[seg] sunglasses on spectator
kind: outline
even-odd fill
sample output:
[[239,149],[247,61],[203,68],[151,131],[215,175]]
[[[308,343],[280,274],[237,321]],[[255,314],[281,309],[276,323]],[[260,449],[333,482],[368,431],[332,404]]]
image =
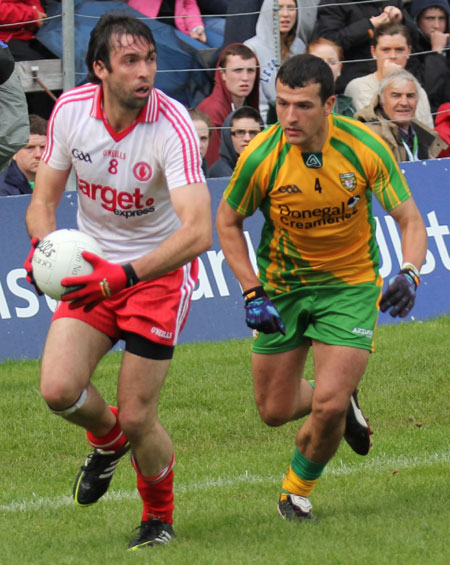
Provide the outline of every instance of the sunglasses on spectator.
[[238,130],[231,131],[231,135],[238,138],[243,138],[247,134],[252,138],[253,138],[261,131],[258,129],[252,129],[246,130],[242,129],[238,129]]

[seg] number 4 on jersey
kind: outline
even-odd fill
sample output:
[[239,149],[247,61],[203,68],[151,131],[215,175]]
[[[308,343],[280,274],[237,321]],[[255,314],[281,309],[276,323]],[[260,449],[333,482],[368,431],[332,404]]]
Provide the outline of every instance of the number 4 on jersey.
[[317,179],[316,177],[314,190],[320,193],[321,195],[322,191],[322,188],[318,177]]

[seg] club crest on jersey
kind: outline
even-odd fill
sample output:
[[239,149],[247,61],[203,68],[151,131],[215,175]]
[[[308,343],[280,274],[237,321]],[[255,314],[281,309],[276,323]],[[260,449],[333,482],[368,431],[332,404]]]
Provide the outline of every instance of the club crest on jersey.
[[346,189],[350,191],[351,191],[355,190],[357,183],[357,181],[355,173],[342,173],[344,174],[339,174],[340,181],[342,186]]
[[149,180],[151,178],[152,174],[152,170],[149,164],[144,162],[137,162],[133,168],[133,173],[137,180],[141,182],[145,182]]
[[320,152],[312,152],[314,153],[306,152],[302,152],[302,156],[306,167],[314,169],[318,169],[322,167],[323,163],[322,157],[322,153]]

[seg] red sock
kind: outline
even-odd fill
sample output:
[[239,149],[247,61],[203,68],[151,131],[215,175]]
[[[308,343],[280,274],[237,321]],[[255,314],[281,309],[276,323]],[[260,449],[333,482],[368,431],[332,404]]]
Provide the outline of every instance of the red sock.
[[174,497],[173,492],[173,469],[175,458],[173,454],[170,464],[154,477],[145,477],[142,475],[135,459],[132,456],[132,463],[137,473],[137,487],[143,502],[143,506],[142,521],[147,521],[155,519],[172,524],[173,522]]
[[116,452],[123,448],[127,441],[127,440],[120,426],[117,418],[118,414],[118,408],[114,406],[109,406],[110,409],[116,417],[116,423],[110,432],[106,435],[102,437],[94,436],[91,432],[87,431],[86,433],[89,444],[94,448],[101,449],[107,451],[112,451]]

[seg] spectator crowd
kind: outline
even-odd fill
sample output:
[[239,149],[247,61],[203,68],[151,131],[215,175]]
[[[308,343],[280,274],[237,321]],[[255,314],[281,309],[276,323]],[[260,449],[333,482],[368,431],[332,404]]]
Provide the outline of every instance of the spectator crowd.
[[[127,4],[147,19],[155,19],[186,36],[190,49],[197,50],[205,66],[195,73],[208,73],[209,93],[189,108],[200,139],[204,170],[207,176],[230,176],[241,152],[259,130],[277,121],[275,106],[275,78],[279,65],[294,55],[306,52],[321,58],[329,64],[335,80],[336,100],[333,112],[366,122],[387,142],[399,161],[450,156],[450,0],[396,0],[365,2],[341,0],[225,0],[161,0],[154,2],[128,0]],[[17,96],[18,81],[13,62],[45,59],[57,57],[35,35],[45,27],[48,7],[58,0],[0,0],[0,41],[2,45],[0,103],[7,113],[11,105],[19,106],[22,117],[20,127],[7,132],[7,119],[0,126],[0,152],[7,156],[2,174],[0,195],[20,194],[32,191],[34,173],[21,170],[25,155],[29,154],[34,166],[39,161],[42,124],[49,116],[53,103],[44,91],[45,104],[35,93],[26,93],[26,105],[22,92]],[[38,116],[44,121],[28,136],[28,121],[35,127]],[[16,88],[13,95],[6,87],[10,82]],[[30,144],[37,136],[39,141],[32,150]],[[32,117],[24,124],[23,112]],[[22,133],[18,145],[19,129]]]

